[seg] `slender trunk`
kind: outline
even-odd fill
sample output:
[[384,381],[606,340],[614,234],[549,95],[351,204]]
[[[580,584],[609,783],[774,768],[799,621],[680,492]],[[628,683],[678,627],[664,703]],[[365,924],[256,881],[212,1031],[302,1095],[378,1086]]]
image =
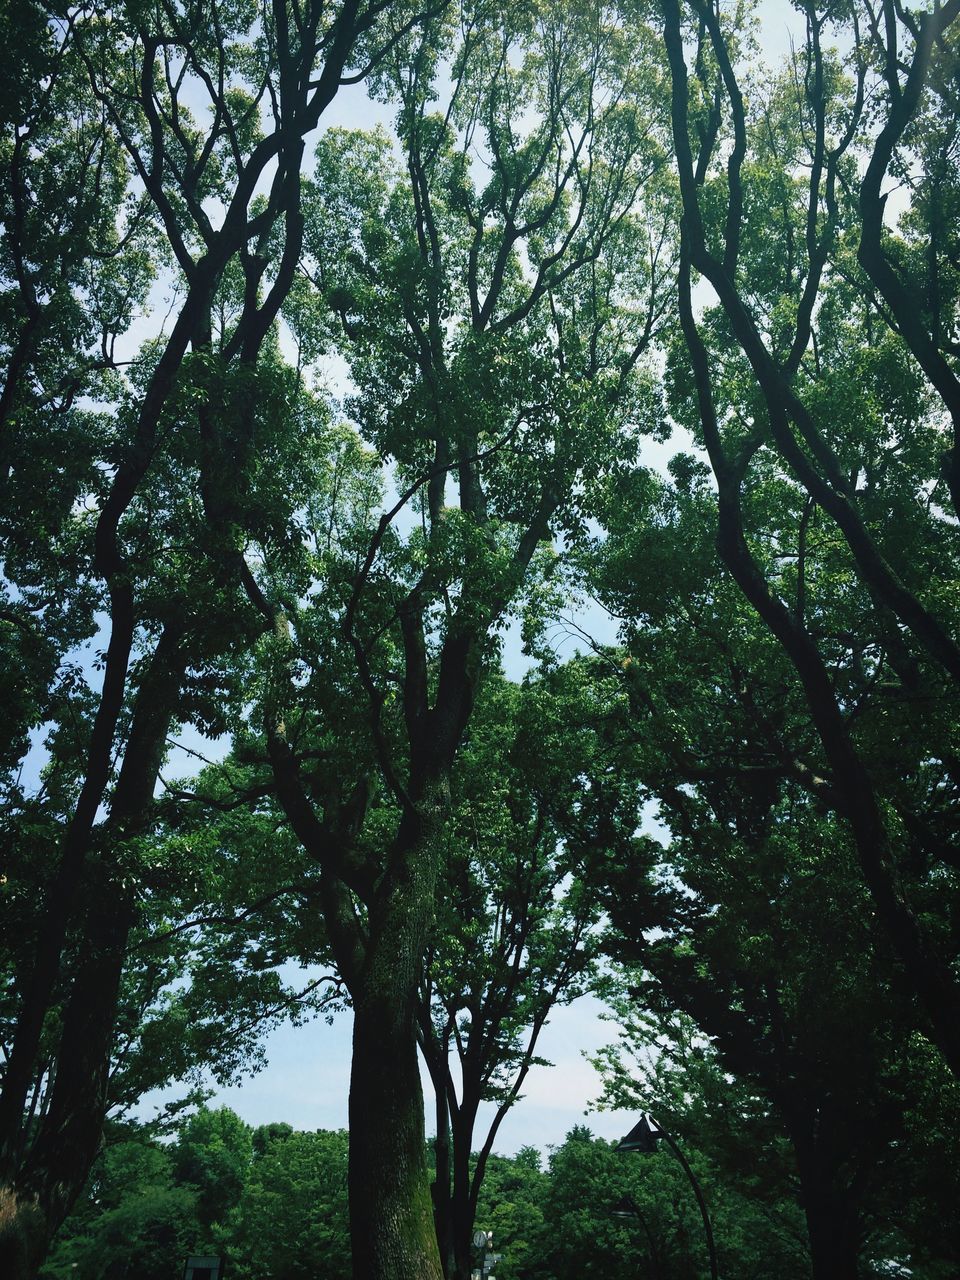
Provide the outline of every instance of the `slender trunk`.
[[432,1186],[432,1193],[436,1233],[444,1276],[448,1280],[452,1280],[455,1275],[455,1262],[453,1250],[453,1221],[452,1216],[450,1118],[445,1083],[441,1074],[433,1078],[436,1107],[435,1177]]
[[472,1238],[474,1226],[474,1198],[472,1192],[470,1163],[471,1143],[476,1117],[476,1108],[470,1106],[465,1096],[453,1130],[453,1185],[451,1203],[455,1267],[454,1274],[457,1280],[469,1280],[472,1273]]
[[[6,1236],[0,1211],[0,1275],[33,1278],[44,1259],[51,1239],[76,1202],[99,1149],[103,1121],[108,1103],[108,1085],[120,986],[128,936],[136,915],[134,898],[118,876],[109,856],[115,842],[138,832],[146,822],[170,724],[178,698],[187,656],[182,643],[184,628],[179,621],[165,627],[140,687],[110,816],[102,835],[108,856],[87,862],[82,906],[84,927],[75,973],[63,1014],[63,1023],[50,1090],[50,1104],[35,1134],[23,1132],[11,1153],[16,1155],[0,1193],[0,1203],[16,1207]],[[21,1149],[32,1139],[25,1158]]]
[[60,861],[48,890],[35,945],[33,964],[24,976],[15,1034],[0,1096],[0,1176],[9,1176],[19,1160],[23,1113],[43,1029],[59,977],[61,957],[91,841],[96,814],[107,786],[115,728],[122,706],[132,634],[132,612],[126,613],[119,641],[116,615],[107,660],[108,670],[91,740],[85,780],[74,814],[65,834]]
[[194,284],[149,383],[133,438],[98,517],[95,535],[94,572],[106,582],[110,597],[110,633],[100,700],[90,737],[83,780],[76,808],[65,833],[58,867],[47,893],[43,921],[37,937],[32,967],[25,975],[15,1034],[0,1096],[0,1176],[9,1176],[19,1157],[22,1116],[45,1019],[58,978],[62,952],[99,811],[108,787],[117,731],[127,690],[129,664],[137,623],[133,584],[121,545],[120,524],[152,462],[156,429],[196,326],[220,273],[207,268],[200,283]]
[[892,312],[902,338],[942,400],[952,422],[953,447],[943,456],[943,470],[955,512],[960,516],[960,381],[937,341],[938,314],[935,306],[928,325],[908,277],[901,277],[884,249],[884,216],[888,196],[881,191],[897,149],[916,115],[928,77],[931,55],[938,37],[958,17],[958,6],[955,0],[922,17],[919,38],[904,82],[890,81],[891,95],[887,118],[875,141],[859,192],[861,230],[857,259]]
[[[681,322],[692,365],[705,440],[718,485],[718,552],[745,596],[785,650],[801,682],[815,726],[834,776],[841,811],[850,823],[863,874],[883,922],[930,1021],[934,1037],[953,1073],[960,1076],[960,989],[948,964],[933,946],[920,919],[913,912],[903,892],[884,817],[868,773],[851,738],[837,702],[829,674],[813,638],[773,592],[751,553],[743,530],[740,489],[749,455],[732,460],[724,447],[714,404],[708,354],[692,310],[691,267],[696,264],[716,287],[743,350],[751,360],[775,433],[777,421],[789,437],[788,412],[799,416],[802,407],[784,386],[726,274],[707,252],[692,171],[687,122],[687,78],[677,0],[664,0],[664,36],[672,74],[673,131],[679,163],[684,206],[678,296]],[[889,594],[872,573],[863,574],[866,583],[893,607]],[[800,471],[812,469],[800,450]],[[820,481],[808,490],[819,501],[816,490],[824,487]],[[943,636],[948,650],[957,650],[951,638]],[[925,622],[937,629],[936,621],[928,616]],[[958,677],[960,673],[960,651],[956,651]]]

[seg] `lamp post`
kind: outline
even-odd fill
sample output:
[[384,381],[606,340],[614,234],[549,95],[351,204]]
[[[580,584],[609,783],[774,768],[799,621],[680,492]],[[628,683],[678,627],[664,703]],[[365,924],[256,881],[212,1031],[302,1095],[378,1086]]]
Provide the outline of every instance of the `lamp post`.
[[636,1219],[642,1228],[647,1239],[651,1274],[654,1280],[659,1280],[660,1269],[658,1251],[651,1231],[647,1221],[633,1197],[628,1194],[620,1199],[610,1210],[610,1215],[622,1220]]
[[663,1139],[680,1162],[689,1180],[698,1204],[703,1221],[709,1255],[711,1275],[712,1280],[719,1280],[719,1274],[711,1222],[701,1187],[677,1142],[655,1119],[645,1114],[629,1133],[617,1145],[616,1150],[623,1152],[636,1151],[644,1155],[656,1152],[658,1140]]

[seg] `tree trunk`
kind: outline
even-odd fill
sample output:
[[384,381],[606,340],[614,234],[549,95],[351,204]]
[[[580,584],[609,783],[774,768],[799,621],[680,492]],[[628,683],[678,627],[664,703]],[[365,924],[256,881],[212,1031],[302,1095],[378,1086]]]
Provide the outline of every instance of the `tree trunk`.
[[[727,455],[714,404],[708,353],[692,309],[691,268],[695,267],[713,285],[766,403],[774,444],[812,498],[833,518],[845,536],[865,587],[909,629],[948,673],[960,681],[960,651],[952,636],[905,586],[880,554],[851,497],[837,460],[781,368],[775,363],[738,292],[732,272],[709,252],[702,220],[688,129],[688,83],[678,0],[664,0],[664,38],[671,69],[673,133],[679,167],[684,216],[681,231],[679,302],[682,327],[693,368],[704,435],[718,485],[719,517],[718,550],[738,585],[788,655],[803,686],[809,709],[834,777],[839,812],[850,822],[864,878],[877,906],[878,913],[928,1017],[934,1039],[954,1074],[960,1079],[960,987],[949,964],[904,895],[884,813],[835,696],[832,679],[814,638],[775,594],[749,548],[742,524],[741,487],[750,455],[740,450],[737,459]],[[794,424],[801,430],[802,443],[793,434]]]
[[349,1118],[350,1126],[349,1189],[353,1269],[356,1280],[442,1280],[426,1159],[422,1093],[414,1019],[408,1011],[399,1016],[393,990],[381,990],[355,1003]]
[[[813,1280],[858,1280],[859,1228],[855,1197],[838,1175],[839,1149],[825,1151],[824,1146],[838,1148],[839,1135],[829,1131],[829,1123],[822,1112],[817,1119],[806,1113],[789,1120],[788,1125],[797,1162],[802,1202],[807,1223]],[[826,1123],[828,1132],[821,1132]]]
[[50,1104],[17,1183],[36,1198],[51,1238],[66,1218],[80,1194],[100,1147],[103,1122],[108,1106],[108,1090],[120,985],[129,935],[136,913],[132,895],[105,877],[94,886],[98,899],[89,919],[78,968],[64,1013],[55,1080],[52,1084]]
[[0,1189],[0,1275],[6,1280],[32,1280],[45,1255],[48,1239],[42,1214],[34,1202],[26,1197],[18,1196],[14,1189],[3,1185]]
[[432,1189],[435,1226],[442,1267],[445,1280],[454,1280],[456,1273],[453,1240],[453,1226],[451,1188],[451,1155],[449,1110],[443,1079],[439,1076],[434,1079],[436,1106],[435,1174]]
[[349,1193],[353,1272],[356,1280],[442,1280],[425,1144],[424,1103],[418,1060],[418,997],[427,932],[433,919],[439,857],[435,837],[447,797],[445,782],[433,784],[421,805],[405,814],[389,856],[389,869],[368,906],[362,962],[350,973],[354,1020],[349,1115],[350,1126]]
[[51,1240],[70,1211],[83,1188],[100,1145],[103,1118],[107,1104],[107,1088],[119,983],[133,910],[130,898],[103,884],[97,896],[98,910],[90,919],[76,975],[66,1009],[50,1105],[17,1178],[0,1190],[0,1276],[7,1280],[32,1280],[44,1262]]
[[476,1117],[476,1107],[464,1097],[453,1130],[453,1182],[451,1202],[453,1245],[455,1263],[454,1280],[471,1280],[473,1253],[472,1241],[475,1220],[473,1191],[470,1166],[471,1143]]
[[856,1280],[859,1274],[856,1241],[850,1238],[844,1215],[837,1212],[833,1206],[815,1207],[808,1203],[806,1207],[806,1215],[810,1244],[813,1280]]
[[100,1146],[102,1126],[108,1103],[108,1084],[120,985],[129,933],[136,918],[136,904],[115,863],[118,841],[143,829],[152,803],[152,797],[187,658],[181,644],[184,630],[180,623],[170,623],[161,635],[137,695],[137,701],[102,843],[105,853],[98,859],[86,858],[84,891],[70,907],[84,922],[73,979],[65,1003],[53,1077],[49,1084],[50,1104],[41,1123],[28,1133],[21,1119],[14,1141],[8,1141],[6,1181],[0,1189],[0,1276],[31,1280],[42,1264],[52,1238],[80,1195]]
[[461,1198],[455,1198],[453,1202],[453,1243],[455,1265],[454,1274],[455,1280],[469,1280],[473,1272],[473,1245],[474,1219],[468,1203],[464,1204]]
[[806,1178],[801,1171],[801,1185],[809,1238],[813,1280],[857,1280],[859,1244],[855,1218],[845,1200],[836,1194],[828,1179],[821,1173]]

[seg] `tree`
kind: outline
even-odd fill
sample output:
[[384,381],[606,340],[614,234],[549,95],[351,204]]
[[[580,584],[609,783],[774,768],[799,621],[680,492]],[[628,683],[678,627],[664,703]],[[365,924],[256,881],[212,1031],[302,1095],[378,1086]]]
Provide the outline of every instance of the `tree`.
[[[551,1152],[549,1162],[549,1189],[544,1208],[544,1225],[540,1253],[544,1274],[564,1280],[580,1275],[620,1280],[646,1273],[687,1277],[702,1274],[698,1262],[703,1253],[702,1227],[684,1175],[676,1161],[658,1154],[645,1164],[616,1152],[610,1143],[595,1138],[585,1126],[576,1126],[567,1134],[564,1143]],[[610,1212],[627,1195],[640,1211],[635,1223],[627,1225]],[[702,1171],[702,1162],[695,1158],[698,1174]]]
[[[732,1076],[725,1061],[689,1017],[655,998],[645,1007],[626,989],[613,1003],[621,1020],[619,1044],[605,1048],[596,1062],[604,1077],[604,1104],[650,1112],[682,1145],[703,1187],[709,1210],[721,1275],[762,1278],[774,1268],[784,1276],[808,1277],[810,1268],[803,1214],[798,1199],[793,1152],[775,1110],[754,1081]],[[700,1275],[707,1274],[705,1234],[695,1215],[677,1223],[677,1214],[691,1215],[695,1203],[688,1178],[672,1184],[673,1207],[669,1209],[654,1194],[658,1180],[680,1173],[680,1165],[661,1143],[654,1156],[628,1156],[644,1164],[640,1209],[652,1235],[673,1224],[673,1239],[648,1239],[652,1264],[681,1252],[680,1266]],[[630,968],[624,976],[627,985],[640,975]]]
[[[530,4],[160,0],[56,9],[28,0],[21,23],[0,22],[18,63],[0,91],[0,346],[8,371],[0,399],[0,691],[10,708],[1,745],[4,957],[0,975],[0,1262],[19,1278],[33,1273],[92,1165],[107,1109],[217,1056],[222,1076],[256,1063],[255,1023],[349,999],[355,1014],[349,1169],[354,1274],[375,1280],[440,1274],[423,1139],[418,1038],[440,1095],[435,1198],[447,1267],[462,1272],[494,1135],[471,1151],[478,1101],[517,1098],[551,1002],[574,991],[587,971],[597,886],[606,886],[637,991],[661,1014],[655,1033],[701,1092],[689,1107],[664,1069],[680,1129],[689,1111],[737,1113],[769,1170],[797,1172],[818,1274],[853,1274],[860,1258],[949,1268],[956,1244],[916,1201],[900,1230],[883,1223],[883,1176],[925,1181],[950,1162],[954,1092],[938,1061],[960,1071],[957,935],[958,512],[956,78],[960,0],[912,10],[889,0],[798,4],[806,35],[784,69],[759,68],[743,14],[704,0],[616,6],[537,0]],[[568,588],[571,562],[624,621],[623,648],[561,665],[549,656],[541,622]],[[327,131],[305,176],[305,147],[341,84],[363,80],[398,112],[395,134]],[[701,1158],[722,1220],[757,1220],[770,1204],[729,1190],[748,1162],[719,1121]],[[156,795],[168,741],[179,724],[233,743],[229,759]],[[652,1245],[682,1274],[699,1266],[661,1161]],[[679,424],[709,457],[677,456],[666,481],[637,465],[643,436],[665,438]],[[501,635],[515,621],[543,669],[519,691],[500,677]],[[573,1203],[578,1152],[605,1182],[608,1155],[581,1133],[556,1165]],[[588,1230],[616,1270],[616,1239],[586,1213],[566,1240],[589,1268]],[[344,413],[316,383],[324,359],[343,360],[352,382]],[[201,1203],[211,1233],[236,1225],[238,1170],[221,1207]],[[725,1265],[754,1275],[758,1259],[729,1226]],[[636,834],[642,800],[659,808],[667,845]],[[138,319],[167,290],[172,311],[143,341]],[[294,990],[279,973],[291,956],[321,969]],[[695,1020],[686,1041],[668,1015],[674,1004]],[[20,774],[42,754],[38,787]]]
[[[321,140],[307,238],[308,303],[328,322],[335,316],[357,390],[351,407],[363,436],[393,468],[400,497],[373,527],[334,516],[308,532],[317,554],[317,586],[307,599],[266,563],[278,637],[267,656],[262,716],[281,805],[323,876],[323,910],[331,945],[354,1009],[350,1178],[354,1269],[362,1277],[437,1276],[439,1263],[423,1153],[422,1095],[417,1066],[417,994],[436,898],[452,771],[498,631],[548,553],[537,548],[583,523],[583,492],[622,447],[616,424],[652,413],[654,398],[639,363],[661,314],[658,207],[651,205],[652,234],[633,208],[662,159],[642,112],[655,119],[656,95],[640,78],[636,102],[624,93],[634,48],[604,9],[546,5],[527,12],[464,11],[461,36],[449,51],[454,86],[446,118],[428,113],[443,47],[432,29],[397,56],[382,82],[399,104],[403,169],[395,168],[385,138],[333,133]],[[638,309],[621,303],[614,267],[649,248],[654,270],[631,268],[650,301]],[[482,142],[488,177],[479,191],[468,166],[471,147]],[[413,501],[421,527],[402,539],[392,522]],[[318,757],[330,764],[321,780],[313,766]]]
[[[717,563],[715,497],[702,467],[682,456],[673,462],[674,485],[648,475],[623,478],[633,502],[615,489],[608,512],[610,544],[597,547],[593,577],[606,601],[625,620],[626,657],[617,654],[625,698],[620,756],[657,802],[663,845],[645,837],[609,850],[597,864],[611,886],[609,909],[616,928],[612,947],[635,966],[630,982],[636,1007],[656,1010],[659,1029],[673,1010],[684,1010],[743,1089],[756,1090],[794,1154],[815,1276],[856,1276],[864,1248],[891,1247],[889,1234],[872,1235],[885,1219],[880,1188],[908,1185],[901,1159],[913,1137],[904,1119],[917,1095],[918,1071],[951,1096],[954,1089],[919,1030],[925,1023],[858,877],[850,839],[819,757],[818,738],[789,660]],[[785,594],[797,590],[796,573],[807,575],[806,618],[818,620],[823,644],[839,633],[833,677],[838,694],[856,708],[857,746],[891,788],[924,775],[917,757],[929,739],[911,740],[909,717],[899,722],[880,688],[846,665],[846,652],[865,644],[861,586],[834,537],[808,512],[810,540],[801,566],[778,554],[787,542],[777,521],[793,518],[779,475],[773,470],[755,480],[743,504],[753,527],[770,529],[767,572]],[[938,892],[920,860],[910,870],[913,899],[932,917]],[[939,1158],[948,1161],[955,1139],[946,1127],[938,1131]],[[639,1045],[655,1039],[634,1012],[629,1015]],[[656,1115],[663,1103],[654,1093],[643,1099]],[[697,1062],[687,1054],[684,1083]]]
[[86,1191],[65,1223],[41,1272],[45,1280],[91,1280],[135,1274],[159,1280],[182,1268],[184,1257],[194,1250],[199,1234],[195,1191],[174,1181],[169,1151],[149,1142],[145,1135],[129,1132],[112,1134],[97,1160]]
[[[625,952],[636,955],[649,978],[638,973],[632,990],[637,1004],[660,1011],[682,1008],[712,1039],[723,1067],[767,1100],[792,1145],[815,1277],[854,1277],[861,1273],[861,1252],[871,1244],[872,1193],[878,1186],[905,1185],[898,1155],[908,1137],[902,1119],[916,1083],[917,1055],[931,1065],[895,983],[883,979],[882,951],[855,927],[869,915],[849,887],[850,873],[837,838],[818,831],[794,809],[789,818],[791,836],[771,837],[763,850],[737,845],[735,872],[743,886],[742,907],[730,900],[717,907],[716,876],[733,874],[702,827],[697,832],[697,863],[675,861],[674,921],[657,942],[638,945],[626,902],[619,915],[631,938]],[[700,1142],[701,1126],[690,1127]]]
[[252,1164],[226,1245],[232,1267],[239,1276],[254,1278],[269,1274],[289,1280],[308,1280],[321,1274],[335,1280],[347,1280],[351,1273],[347,1196],[348,1139],[345,1131],[275,1134],[265,1139]]
[[[859,263],[888,310],[884,318],[908,347],[951,419],[952,441],[942,458],[942,469],[954,511],[960,513],[960,387],[955,364],[957,353],[957,265],[958,205],[955,161],[960,117],[953,77],[957,55],[957,6],[915,15],[884,3],[881,12],[869,11],[863,41],[865,50],[877,59],[885,113],[859,187],[860,236],[857,254]],[[885,215],[888,196],[883,183],[915,162],[917,169],[910,208],[903,220],[903,238],[891,236]]]
[[538,1274],[542,1269],[539,1256],[542,1243],[543,1209],[549,1180],[543,1168],[539,1151],[531,1147],[522,1147],[513,1158],[490,1154],[478,1200],[476,1225],[493,1233],[494,1251],[501,1255],[501,1261],[497,1263],[497,1273],[507,1280]]
[[[683,209],[679,303],[690,388],[718,487],[720,554],[742,591],[789,656],[820,739],[836,805],[851,825],[863,875],[894,946],[918,993],[938,1043],[955,1072],[960,1068],[958,993],[946,954],[904,890],[898,833],[885,814],[885,797],[858,743],[831,677],[829,657],[803,605],[782,596],[778,582],[755,552],[743,505],[749,473],[770,459],[801,498],[802,517],[790,538],[803,560],[809,511],[818,510],[835,526],[874,615],[872,645],[904,680],[904,699],[953,698],[960,667],[952,617],[918,572],[924,555],[950,557],[940,508],[928,503],[923,522],[910,520],[919,555],[904,556],[881,521],[904,510],[902,489],[882,482],[893,474],[897,484],[930,485],[932,448],[911,450],[906,471],[888,465],[911,440],[912,417],[878,411],[879,423],[865,436],[829,414],[835,401],[832,361],[822,362],[817,327],[844,269],[838,250],[839,230],[855,220],[844,197],[850,178],[847,155],[863,140],[864,104],[872,53],[886,66],[891,115],[875,141],[860,207],[871,218],[871,190],[877,187],[897,135],[892,116],[912,115],[909,99],[926,77],[928,42],[944,39],[956,16],[952,5],[914,22],[910,93],[901,99],[891,41],[899,19],[888,5],[885,37],[873,21],[871,40],[856,40],[851,60],[854,86],[838,96],[839,68],[821,45],[832,11],[807,8],[807,42],[788,103],[789,132],[769,108],[748,113],[736,72],[738,38],[709,4],[694,3],[696,106],[683,45],[684,10],[672,1],[664,5],[664,35],[671,69],[673,128]],[[783,193],[773,231],[784,236],[779,273],[758,273],[751,232],[770,170],[760,162],[770,152]],[[717,350],[693,309],[692,272],[700,272],[717,294],[723,318],[721,347],[743,370],[733,398],[716,371]],[[930,744],[947,780],[952,751]],[[719,167],[721,126],[730,129],[726,163]],[[801,163],[809,166],[803,187],[794,176]],[[924,823],[919,813],[902,814],[906,824]],[[877,238],[864,221],[865,245]]]
[[[558,689],[533,678],[519,687],[491,674],[481,683],[471,723],[452,775],[450,813],[442,835],[446,846],[440,877],[437,912],[427,949],[420,1001],[420,1047],[434,1086],[437,1130],[433,1200],[444,1271],[447,1276],[470,1277],[473,1233],[489,1162],[503,1119],[519,1098],[531,1066],[546,1065],[536,1054],[539,1035],[555,1007],[572,1001],[593,983],[598,942],[599,901],[596,889],[579,876],[577,841],[569,835],[574,811],[584,808],[584,780],[593,770],[598,754],[591,725],[576,723],[598,708],[585,708],[576,685]],[[494,1115],[481,1138],[477,1133],[478,1113],[483,1102],[494,1103]],[[619,817],[628,831],[637,824],[637,809],[625,799]]]
[[98,1280],[136,1273],[158,1278],[181,1270],[186,1255],[207,1253],[224,1256],[231,1271],[243,1280],[269,1275],[288,1280],[324,1275],[343,1280],[351,1273],[346,1186],[347,1136],[345,1132],[301,1132],[279,1122],[252,1130],[226,1107],[213,1111],[202,1108],[181,1125],[174,1143],[162,1143],[134,1126],[110,1127],[110,1139],[96,1161],[83,1197],[62,1228],[41,1274],[48,1280]]
[[175,1180],[194,1189],[197,1195],[197,1216],[201,1227],[208,1229],[215,1223],[222,1223],[239,1201],[247,1180],[247,1172],[254,1152],[250,1128],[231,1110],[224,1107],[216,1110],[200,1109],[189,1120],[181,1131],[172,1154],[172,1167]]
[[[11,368],[4,395],[4,490],[15,495],[4,524],[5,638],[13,658],[29,643],[31,680],[12,722],[14,760],[28,728],[52,721],[46,789],[34,800],[13,787],[15,849],[8,898],[22,940],[9,977],[14,1022],[0,1100],[0,1167],[4,1264],[31,1273],[82,1184],[98,1144],[123,958],[139,905],[129,860],[152,817],[153,792],[171,724],[188,721],[221,733],[214,692],[230,680],[224,668],[269,625],[243,553],[257,539],[288,537],[299,496],[272,471],[293,438],[314,432],[317,417],[297,414],[300,381],[277,364],[274,325],[292,282],[302,247],[301,165],[304,141],[342,84],[374,68],[419,11],[378,1],[338,5],[186,6],[164,0],[156,6],[83,4],[64,15],[33,5],[20,35],[40,85],[18,82],[4,144],[4,344]],[[157,270],[167,270],[176,299],[174,319],[121,376],[115,345]],[[97,632],[102,680],[89,681],[71,646]],[[39,1113],[27,1100],[46,1080],[50,1097]],[[76,409],[82,394],[97,395],[104,410]],[[66,580],[65,607],[47,608]],[[43,848],[42,862],[31,871],[31,844]]]

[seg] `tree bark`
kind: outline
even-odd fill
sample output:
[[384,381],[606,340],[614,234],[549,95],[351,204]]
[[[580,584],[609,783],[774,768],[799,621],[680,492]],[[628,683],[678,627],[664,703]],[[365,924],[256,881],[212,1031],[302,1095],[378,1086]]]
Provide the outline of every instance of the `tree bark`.
[[350,1128],[349,1195],[354,1277],[358,1280],[442,1280],[426,1159],[422,1093],[414,1019],[403,995],[390,983],[370,991],[355,1002],[349,1117]]
[[807,1223],[813,1280],[858,1280],[859,1231],[858,1216],[850,1194],[837,1184],[836,1170],[824,1156],[815,1135],[809,1127],[800,1134],[795,1127],[792,1135],[801,1187],[801,1197]]
[[441,1109],[438,1105],[438,1130],[435,1148],[435,1177],[431,1187],[433,1202],[435,1226],[443,1272],[446,1280],[454,1280],[456,1273],[456,1261],[454,1252],[452,1204],[450,1192],[450,1153],[449,1132],[441,1134],[439,1123]]
[[455,1268],[454,1272],[455,1280],[469,1280],[472,1272],[472,1237],[474,1225],[474,1198],[470,1168],[471,1142],[475,1123],[477,1105],[465,1097],[455,1121],[453,1132],[453,1181],[451,1203],[451,1211]]
[[356,1280],[443,1280],[425,1148],[423,1097],[418,1058],[418,996],[427,934],[433,918],[439,857],[436,835],[445,806],[446,782],[435,781],[425,787],[420,804],[405,813],[387,859],[387,870],[368,907],[362,960],[356,969],[349,955],[339,967],[347,977],[355,1011],[349,1111],[350,1132],[349,1193],[353,1272]]
[[132,895],[105,878],[93,886],[95,898],[78,968],[65,1012],[50,1105],[17,1183],[35,1202],[43,1218],[45,1233],[44,1252],[81,1193],[100,1146],[102,1127],[108,1104],[108,1089],[119,991],[128,936],[136,915]]
[[453,1249],[453,1226],[451,1192],[451,1149],[450,1110],[443,1067],[448,1049],[446,1035],[442,1038],[438,1054],[431,1039],[430,1010],[420,1007],[421,1024],[426,1023],[426,1029],[421,1040],[421,1048],[434,1085],[436,1129],[435,1152],[435,1176],[431,1188],[435,1226],[444,1277],[450,1280],[455,1276],[455,1259]]

